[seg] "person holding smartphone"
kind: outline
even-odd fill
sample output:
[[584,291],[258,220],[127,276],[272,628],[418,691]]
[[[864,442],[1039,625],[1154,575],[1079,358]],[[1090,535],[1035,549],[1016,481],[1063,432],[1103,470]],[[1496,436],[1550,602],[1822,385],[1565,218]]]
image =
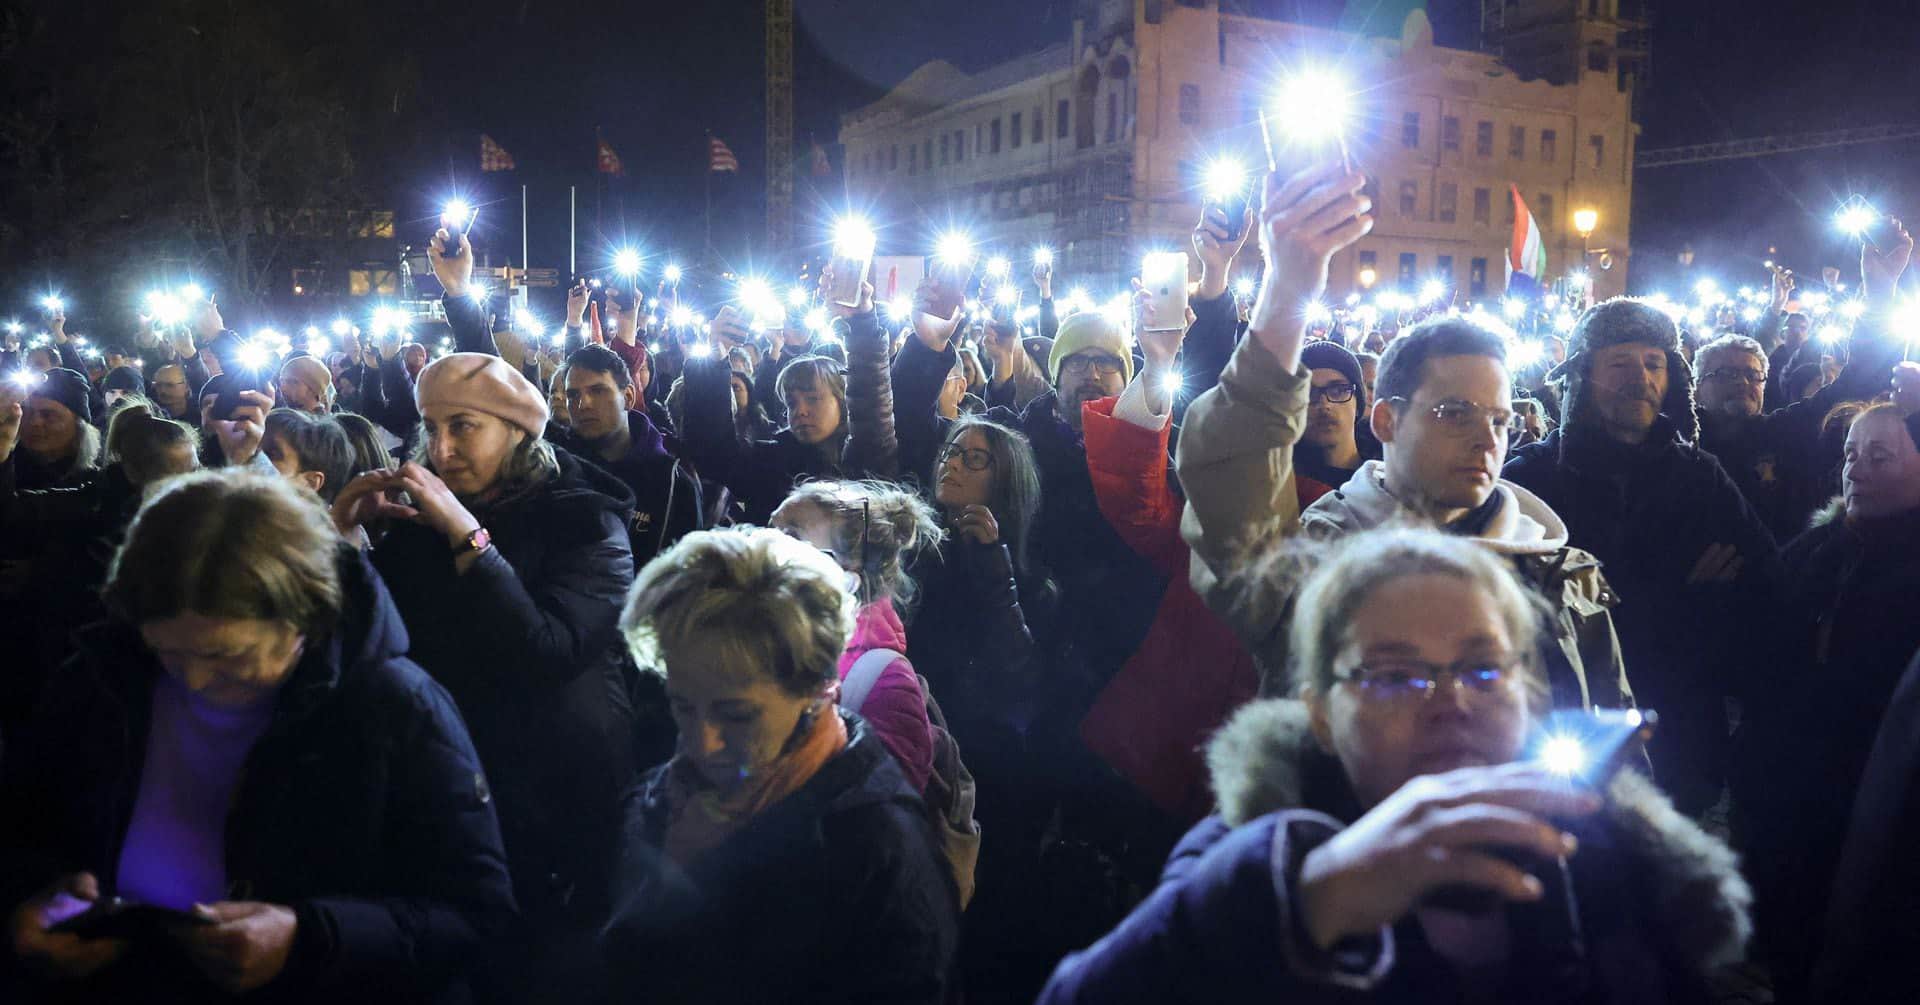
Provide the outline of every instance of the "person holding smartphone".
[[31,727],[10,740],[0,779],[0,898],[8,907],[10,951],[27,967],[0,976],[4,1000],[204,1001],[259,989],[277,1001],[465,1001],[467,971],[482,942],[501,933],[514,909],[505,856],[485,774],[451,697],[405,656],[408,640],[392,601],[365,559],[340,543],[320,505],[283,478],[230,470],[180,475],[146,499],[114,558],[103,593],[110,619],[85,630],[76,654],[52,681]]
[[1192,829],[1170,859],[1159,888],[1110,935],[1060,964],[1039,1002],[1482,1001],[1706,1001],[1708,974],[1739,959],[1748,930],[1748,891],[1729,849],[1675,811],[1642,777],[1630,772],[1578,782],[1529,757],[1531,737],[1546,710],[1547,687],[1534,654],[1543,605],[1486,549],[1431,531],[1380,531],[1352,539],[1307,578],[1292,625],[1296,656],[1293,698],[1266,699],[1242,708],[1209,746],[1219,812]]

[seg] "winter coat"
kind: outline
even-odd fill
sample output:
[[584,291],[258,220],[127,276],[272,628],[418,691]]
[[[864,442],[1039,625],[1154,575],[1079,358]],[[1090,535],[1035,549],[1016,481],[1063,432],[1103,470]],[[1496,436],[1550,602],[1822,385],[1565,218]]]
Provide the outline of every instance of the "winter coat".
[[[1813,974],[1811,1000],[1823,1003],[1920,1001],[1920,972],[1913,964],[1920,955],[1920,931],[1912,924],[1913,892],[1920,888],[1920,859],[1912,853],[1920,838],[1920,655],[1916,655],[1905,671],[1886,706],[1867,764],[1856,786],[1850,823],[1831,889],[1817,965]],[[1808,919],[1800,918],[1804,938]]]
[[627,453],[617,461],[605,461],[571,432],[549,425],[549,438],[586,462],[599,467],[621,482],[632,494],[636,502],[626,521],[636,570],[685,534],[704,527],[704,505],[700,485],[694,474],[667,450],[663,436],[643,411],[631,410],[626,413],[630,442]]
[[1920,620],[1912,615],[1915,598],[1920,598],[1920,510],[1866,524],[1837,517],[1808,531],[1786,548],[1784,588],[1762,623],[1772,634],[1771,658],[1756,665],[1752,685],[1742,696],[1743,713],[1734,751],[1735,830],[1760,902],[1761,944],[1782,983],[1797,987],[1811,969],[1816,943],[1807,930],[1807,919],[1822,917],[1853,807],[1880,723],[1904,671],[1920,646]]
[[[392,1002],[465,1001],[465,976],[485,941],[502,932],[514,909],[502,840],[479,760],[450,695],[404,655],[409,638],[385,588],[360,556],[344,548],[340,560],[344,616],[327,636],[312,639],[278,696],[271,723],[247,756],[226,822],[226,869],[232,898],[291,906],[299,922],[284,973],[248,1000]],[[164,672],[132,625],[102,622],[91,627],[45,697],[30,733],[8,748],[0,796],[0,895],[12,906],[61,875],[90,870],[111,895],[147,749],[154,681]],[[88,1000],[152,1001],[162,988],[186,1002],[223,998],[178,956],[158,951],[133,955],[97,978]]]
[[635,777],[632,719],[618,620],[627,588],[635,577],[626,527],[633,496],[613,477],[556,448],[559,471],[538,485],[475,513],[493,540],[465,575],[456,575],[445,535],[417,524],[396,523],[373,551],[373,560],[413,633],[412,657],[454,695],[493,783],[521,907],[528,913],[569,905],[587,911],[603,891],[618,826],[619,801]]
[[[1375,936],[1345,940],[1329,953],[1317,952],[1305,938],[1295,898],[1303,859],[1354,821],[1360,812],[1338,762],[1317,747],[1300,702],[1270,698],[1243,709],[1211,747],[1214,785],[1221,797],[1220,815],[1196,826],[1175,852],[1159,888],[1110,935],[1061,963],[1039,1001],[1045,1005],[1079,1002],[1420,1002],[1464,1000],[1467,989],[1456,970],[1429,946],[1418,918],[1411,914]],[[1567,903],[1559,897],[1505,908],[1513,946],[1498,986],[1485,1001],[1710,1002],[1705,976],[1739,959],[1746,936],[1748,893],[1731,852],[1672,807],[1637,775],[1618,775],[1602,815],[1574,826],[1581,849],[1544,880],[1550,892],[1570,887],[1587,953],[1571,949]]]
[[[857,713],[870,724],[879,740],[897,758],[903,774],[916,792],[922,791],[932,770],[933,746],[925,699],[914,666],[905,658],[892,660],[882,671]],[[870,650],[885,649],[904,655],[908,648],[904,627],[890,599],[882,598],[862,607],[857,615],[854,632],[838,663],[839,678],[844,680],[855,663]]]
[[[1084,439],[1057,414],[1057,395],[1048,391],[1016,416],[1002,409],[990,410],[987,417],[1022,431],[1032,446],[1041,478],[1043,502],[1030,539],[1037,565],[1049,570],[1059,587],[1061,600],[1057,632],[1065,652],[1050,673],[1045,707],[1076,724],[1097,692],[1140,646],[1165,587],[1165,580],[1148,561],[1131,550],[1101,514],[1087,465]],[[958,355],[951,345],[938,354],[909,337],[895,361],[892,375],[902,470],[923,478],[933,470],[934,458],[951,424],[934,411],[938,390]]]
[[1213,806],[1200,748],[1236,708],[1255,696],[1259,678],[1251,657],[1224,622],[1208,610],[1187,580],[1192,557],[1178,530],[1182,504],[1168,480],[1169,420],[1156,432],[1115,416],[1117,397],[1090,403],[1084,417],[1088,465],[1102,513],[1136,552],[1150,559],[1169,584],[1143,643],[1095,701],[1079,728],[1080,739],[1094,752],[1184,826],[1202,818]]
[[[1503,480],[1530,490],[1565,521],[1570,543],[1599,558],[1619,599],[1612,614],[1638,703],[1661,714],[1660,731],[1649,746],[1656,778],[1683,811],[1697,814],[1716,800],[1726,775],[1730,744],[1723,698],[1742,690],[1742,678],[1764,657],[1753,613],[1763,608],[1780,576],[1778,557],[1770,534],[1713,456],[1679,439],[1676,428],[1662,415],[1645,443],[1629,448],[1585,427],[1576,408],[1569,424],[1555,429],[1544,441],[1517,449],[1504,467]],[[1742,565],[1733,582],[1689,583],[1705,549],[1731,544]]]
[[681,436],[686,458],[696,466],[701,477],[724,485],[744,507],[746,522],[766,526],[772,513],[800,481],[839,476],[844,435],[817,445],[803,444],[786,428],[769,439],[742,443],[734,434],[731,372],[723,358],[688,358],[684,372],[685,416]]
[[958,939],[958,898],[923,805],[867,722],[844,712],[850,743],[796,791],[761,812],[718,845],[688,863],[674,863],[663,854],[668,811],[666,765],[654,770],[629,797],[614,913],[600,940],[600,950],[628,994],[621,1000],[675,1002],[945,1002]]
[[1863,335],[1853,340],[1854,352],[1836,380],[1807,399],[1748,418],[1739,419],[1702,415],[1700,447],[1716,458],[1779,543],[1787,542],[1805,530],[1814,511],[1827,500],[1823,475],[1841,461],[1838,455],[1829,456],[1821,449],[1820,434],[1826,415],[1842,402],[1871,399],[1887,386],[1892,366],[1899,361],[1904,341],[1878,335],[1878,326],[1863,318],[1859,330]]
[[916,670],[925,678],[965,751],[975,743],[972,726],[1022,731],[1031,718],[1046,660],[1044,644],[1057,611],[1058,593],[1043,573],[1016,574],[1006,543],[982,545],[965,536],[950,539],[941,549],[924,551],[907,572],[918,586],[908,653]]
[[[1472,540],[1507,560],[1521,579],[1547,599],[1556,614],[1548,632],[1541,633],[1542,660],[1552,691],[1553,705],[1562,708],[1624,708],[1634,704],[1610,610],[1616,599],[1593,555],[1568,545],[1567,527],[1553,510],[1526,488],[1500,480],[1494,490],[1503,502],[1486,529]],[[1369,461],[1341,488],[1310,505],[1301,516],[1302,532],[1310,539],[1328,541],[1415,518],[1385,487],[1383,461]],[[1284,651],[1287,644],[1284,620],[1274,626],[1272,651]],[[1283,690],[1281,682],[1269,681],[1264,691],[1275,696]]]

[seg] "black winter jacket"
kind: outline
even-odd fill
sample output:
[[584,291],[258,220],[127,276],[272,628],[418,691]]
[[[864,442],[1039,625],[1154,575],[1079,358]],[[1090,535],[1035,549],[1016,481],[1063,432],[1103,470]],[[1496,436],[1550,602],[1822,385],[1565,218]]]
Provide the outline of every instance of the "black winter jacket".
[[611,860],[620,796],[632,783],[635,771],[630,696],[617,620],[634,572],[627,530],[632,494],[610,475],[556,448],[560,471],[535,487],[474,513],[491,534],[493,544],[464,575],[455,575],[451,549],[442,535],[419,524],[397,524],[373,551],[373,560],[413,633],[411,656],[455,697],[494,785],[520,905],[528,914],[569,903],[593,911]]
[[617,461],[604,461],[569,431],[549,424],[549,438],[585,462],[598,466],[627,486],[636,501],[627,522],[636,570],[689,532],[705,527],[702,490],[691,470],[666,450],[663,436],[644,411],[633,410],[626,413],[631,443],[628,453]]
[[[1501,477],[1532,491],[1565,521],[1571,545],[1597,556],[1619,600],[1613,615],[1637,704],[1661,714],[1660,732],[1649,749],[1657,779],[1683,812],[1698,813],[1716,800],[1726,775],[1730,742],[1723,699],[1745,690],[1744,678],[1761,655],[1753,618],[1780,579],[1778,555],[1772,537],[1714,457],[1680,440],[1673,424],[1662,415],[1644,444],[1627,448],[1579,426],[1558,427],[1543,441],[1520,448],[1511,455]],[[1731,544],[1742,562],[1737,579],[1730,583],[1689,584],[1690,575],[1708,547]]]
[[685,360],[685,415],[680,437],[688,459],[695,464],[701,476],[726,486],[744,506],[746,522],[763,526],[796,484],[809,479],[839,477],[843,435],[818,446],[802,443],[784,428],[769,439],[742,443],[735,433],[730,369],[725,359],[715,358]]
[[924,808],[871,728],[853,714],[840,713],[847,723],[850,744],[792,794],[763,811],[714,848],[687,864],[672,862],[662,853],[668,818],[667,765],[656,769],[630,794],[613,918],[602,937],[601,951],[630,1000],[673,1002],[803,1002],[944,1003],[958,939],[958,901],[948,865],[936,842]]
[[[291,906],[299,919],[294,947],[283,974],[248,1000],[394,1002],[465,1000],[465,974],[485,940],[503,931],[514,909],[501,837],[480,763],[449,695],[404,655],[409,638],[382,584],[360,556],[344,548],[339,563],[345,600],[343,619],[327,637],[313,639],[280,693],[271,723],[248,756],[226,825],[226,857],[232,898]],[[60,876],[90,870],[111,894],[124,837],[138,796],[155,678],[163,671],[133,626],[104,622],[92,626],[42,702],[32,731],[9,747],[0,781],[0,897],[10,908]],[[141,946],[88,986],[87,1000],[206,1001],[222,997],[180,958],[163,948]]]

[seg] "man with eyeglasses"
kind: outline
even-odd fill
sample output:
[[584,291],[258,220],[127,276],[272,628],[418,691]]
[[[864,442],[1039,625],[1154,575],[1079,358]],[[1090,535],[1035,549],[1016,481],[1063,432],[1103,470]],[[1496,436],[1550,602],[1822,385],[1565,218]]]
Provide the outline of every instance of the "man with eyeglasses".
[[1329,341],[1312,341],[1302,351],[1302,363],[1309,370],[1310,382],[1306,423],[1300,442],[1294,448],[1295,475],[1335,490],[1345,483],[1369,456],[1359,440],[1358,417],[1367,413],[1370,404],[1359,360],[1344,347]]
[[1217,387],[1191,403],[1176,460],[1188,502],[1182,530],[1195,555],[1192,582],[1214,611],[1233,626],[1261,666],[1263,692],[1275,694],[1287,681],[1288,622],[1296,576],[1273,574],[1274,556],[1285,557],[1286,536],[1297,531],[1324,542],[1400,521],[1423,523],[1478,540],[1507,558],[1555,606],[1555,625],[1540,641],[1556,704],[1573,707],[1620,706],[1631,702],[1608,609],[1611,596],[1592,557],[1567,546],[1565,527],[1544,503],[1499,481],[1513,409],[1504,343],[1499,336],[1466,320],[1442,318],[1402,333],[1384,351],[1368,413],[1384,457],[1361,464],[1352,476],[1299,513],[1294,449],[1307,432],[1311,400],[1335,382],[1316,373],[1318,346],[1304,347],[1304,317],[1296,306],[1317,300],[1325,290],[1330,258],[1364,233],[1370,201],[1358,191],[1365,179],[1339,173],[1338,165],[1269,184],[1268,202],[1292,208],[1263,209],[1261,237],[1267,272],[1248,336],[1236,347]]
[[1900,359],[1904,344],[1867,325],[1853,342],[1853,351],[1837,379],[1804,399],[1771,409],[1763,407],[1770,365],[1759,342],[1741,335],[1725,335],[1701,348],[1694,359],[1700,412],[1700,447],[1714,455],[1782,546],[1805,530],[1813,513],[1830,495],[1824,474],[1837,466],[1840,458],[1822,453],[1819,433],[1825,416],[1841,402],[1870,399],[1886,387],[1891,369]]

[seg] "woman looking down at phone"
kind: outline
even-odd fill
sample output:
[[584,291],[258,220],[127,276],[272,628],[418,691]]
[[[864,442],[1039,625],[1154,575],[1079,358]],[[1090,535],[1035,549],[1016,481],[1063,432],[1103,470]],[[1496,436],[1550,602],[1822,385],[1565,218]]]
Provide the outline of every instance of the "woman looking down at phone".
[[[464,997],[469,960],[483,940],[499,934],[513,910],[503,848],[477,756],[450,696],[405,656],[408,636],[382,583],[359,555],[340,544],[317,501],[277,476],[232,471],[186,474],[164,484],[143,504],[111,566],[103,594],[110,618],[84,631],[77,653],[50,683],[32,728],[10,742],[0,786],[0,896],[9,907],[11,950],[35,975],[0,974],[0,1000],[37,1000],[41,993],[94,1001],[208,1001],[224,993],[265,989],[276,1000],[430,1001]],[[109,896],[141,906],[104,927],[98,902]]]
[[868,720],[834,708],[834,689],[858,609],[845,572],[829,555],[774,530],[753,528],[694,532],[647,565],[635,585],[623,619],[638,664],[661,677],[679,736],[673,758],[649,774],[629,798],[614,914],[599,942],[625,1000],[673,1002],[943,1002],[959,935],[956,890],[920,800]]
[[[1376,1001],[1706,1001],[1705,975],[1739,958],[1747,934],[1749,893],[1727,848],[1682,816],[1641,776],[1569,776],[1533,760],[1529,740],[1547,706],[1546,683],[1533,655],[1541,605],[1495,557],[1470,543],[1426,531],[1389,531],[1356,536],[1308,576],[1292,621],[1295,699],[1268,699],[1242,708],[1211,744],[1209,758],[1221,811],[1188,832],[1154,894],[1107,938],[1061,964],[1041,1001],[1350,1001],[1356,992]],[[1291,574],[1290,555],[1269,556],[1275,575]]]

